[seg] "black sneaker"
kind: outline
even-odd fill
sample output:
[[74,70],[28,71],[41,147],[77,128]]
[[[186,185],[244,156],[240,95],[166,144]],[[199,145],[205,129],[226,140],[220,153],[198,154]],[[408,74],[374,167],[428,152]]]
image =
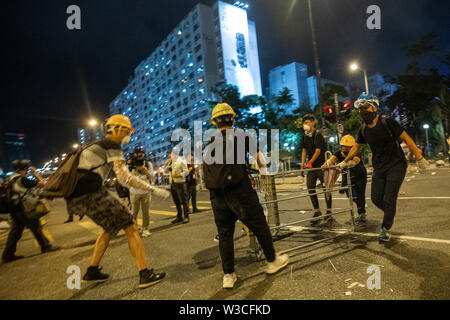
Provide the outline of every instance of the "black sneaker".
[[199,208],[194,208],[193,211],[193,213],[197,213],[201,211],[202,210],[197,209]]
[[184,218],[182,223],[185,224],[190,222],[190,218],[188,217],[186,217]]
[[84,217],[84,215],[82,215],[79,217],[79,221],[81,221]]
[[173,224],[175,224],[183,222],[183,219],[178,217],[171,222]]
[[82,281],[87,282],[95,282],[106,281],[109,277],[109,275],[101,272],[102,267],[89,267],[83,277]]
[[41,249],[41,253],[46,253],[56,251],[60,249],[60,247],[59,246],[55,246],[49,245]]
[[13,256],[8,256],[2,257],[2,261],[3,263],[7,263],[17,260],[24,258],[24,256],[20,256],[12,255]]
[[[318,220],[311,220],[310,223],[311,226],[315,226],[320,223],[321,219],[316,219]],[[313,218],[318,217],[320,217],[322,215],[321,212],[316,212],[315,214],[314,212]]]
[[68,223],[73,222],[73,219],[71,218],[67,219],[69,220],[64,221],[64,223]]
[[163,280],[163,279],[166,275],[166,273],[165,272],[157,273],[153,272],[153,269],[149,270],[145,270],[140,272],[140,277],[139,288],[142,289],[146,288],[155,284]]

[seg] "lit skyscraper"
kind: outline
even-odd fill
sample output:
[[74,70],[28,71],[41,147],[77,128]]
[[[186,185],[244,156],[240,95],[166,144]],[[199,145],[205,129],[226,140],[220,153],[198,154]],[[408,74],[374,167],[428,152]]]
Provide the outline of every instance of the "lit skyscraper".
[[219,1],[211,7],[198,3],[148,57],[135,68],[134,75],[122,92],[110,103],[110,114],[120,113],[127,115],[131,120],[136,131],[128,147],[128,151],[137,146],[143,146],[146,152],[152,152],[159,165],[164,161],[166,151],[172,146],[171,135],[174,129],[182,127],[193,128],[193,121],[202,121],[203,125],[209,125],[211,112],[206,103],[207,99],[216,100],[211,88],[220,81],[237,86],[241,95],[262,94],[255,24],[248,20],[245,8]]

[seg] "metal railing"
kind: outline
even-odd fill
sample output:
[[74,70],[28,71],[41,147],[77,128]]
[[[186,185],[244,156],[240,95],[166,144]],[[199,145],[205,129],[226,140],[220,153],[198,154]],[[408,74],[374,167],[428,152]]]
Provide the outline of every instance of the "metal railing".
[[[351,178],[348,171],[346,175],[347,183],[347,187],[334,187],[326,189],[324,185],[324,191],[316,191],[316,189],[301,189],[281,191],[286,192],[301,193],[298,195],[281,198],[278,198],[275,179],[285,177],[285,173],[281,173],[274,175],[263,175],[259,176],[259,188],[265,194],[266,201],[260,203],[268,208],[267,218],[270,230],[276,232],[272,232],[272,236],[276,238],[283,229],[291,233],[300,232],[310,227],[301,226],[302,223],[323,220],[323,216],[308,218],[303,219],[286,223],[281,223],[280,213],[290,212],[311,211],[315,211],[315,209],[279,209],[279,202],[288,201],[309,197],[313,195],[325,194],[329,192],[332,193],[338,191],[347,190],[349,205],[347,208],[331,208],[326,216],[329,217],[341,214],[349,213],[351,220],[351,229],[339,229],[350,232],[355,232],[355,223],[353,199]],[[335,238],[342,235],[342,233],[337,236],[333,236],[314,241],[281,251],[279,253],[285,253],[321,243]],[[255,260],[259,260],[262,255],[262,251],[252,232],[249,233],[250,239],[251,250],[254,254]],[[337,169],[336,165],[328,168],[316,168],[300,170],[295,170],[296,175],[291,175],[293,171],[289,172],[291,177],[297,177],[302,173],[306,173],[321,170],[330,170]],[[297,225],[303,227],[296,230],[289,227]],[[342,173],[349,170],[345,169]]]

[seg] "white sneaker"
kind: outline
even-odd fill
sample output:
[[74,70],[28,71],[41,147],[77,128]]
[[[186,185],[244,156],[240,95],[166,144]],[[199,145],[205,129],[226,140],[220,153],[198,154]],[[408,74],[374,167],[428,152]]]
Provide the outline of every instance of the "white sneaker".
[[151,234],[149,230],[147,229],[143,229],[141,236],[144,238],[149,237]]
[[233,288],[236,281],[237,281],[237,277],[235,272],[231,274],[224,274],[223,281],[223,288],[226,289],[231,289]]
[[276,257],[274,261],[269,263],[268,263],[266,271],[266,273],[271,274],[273,274],[277,272],[286,266],[289,262],[289,258],[288,254],[281,254],[283,255],[276,254]]

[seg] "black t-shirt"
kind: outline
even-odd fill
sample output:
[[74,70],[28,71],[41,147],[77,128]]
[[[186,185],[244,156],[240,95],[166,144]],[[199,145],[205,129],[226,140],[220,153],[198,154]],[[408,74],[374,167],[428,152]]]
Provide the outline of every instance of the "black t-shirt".
[[406,163],[405,157],[403,151],[399,145],[394,139],[398,139],[400,135],[405,131],[394,119],[387,117],[386,120],[387,124],[393,136],[392,138],[388,130],[382,122],[381,116],[379,116],[377,124],[372,128],[365,126],[364,138],[361,133],[361,127],[358,133],[356,142],[359,144],[364,144],[368,143],[371,149],[373,155],[372,162],[375,171],[382,173],[399,163]]
[[[203,167],[205,183],[206,187],[211,190],[218,190],[236,186],[240,184],[252,185],[248,176],[249,172],[249,157],[252,156],[256,162],[257,148],[257,141],[253,136],[245,135],[245,140],[240,139],[236,136],[227,136],[226,132],[227,130],[221,131],[222,137],[222,158],[219,159],[219,154],[216,158],[216,148],[214,148],[215,138],[213,137],[210,144],[206,148],[204,153],[206,156],[210,155],[212,159],[206,160],[205,157]],[[234,157],[227,157],[227,142],[228,139],[234,139]],[[235,129],[235,132],[244,132],[240,129]],[[244,141],[243,145],[241,146],[238,141]],[[232,142],[228,142],[229,146]],[[212,160],[216,160],[211,164]]]
[[[367,172],[365,167],[362,161],[360,161],[357,165],[351,168],[350,169],[350,176],[352,183],[356,181],[360,181],[365,177],[367,176]],[[334,156],[338,159],[338,163],[343,162],[346,157],[347,156],[340,151],[334,152]],[[347,185],[347,179],[346,172],[344,172],[342,178],[342,185]],[[360,158],[362,157],[358,154],[354,156],[356,156]]]
[[189,185],[196,185],[197,183],[195,174],[197,169],[196,169],[194,164],[187,164],[187,165],[189,172],[189,173],[186,180]]
[[318,168],[322,166],[325,162],[325,140],[322,134],[316,130],[311,137],[305,134],[303,135],[300,146],[302,149],[306,149],[308,160],[311,160],[317,148],[321,150],[319,155],[313,164],[313,168]]

